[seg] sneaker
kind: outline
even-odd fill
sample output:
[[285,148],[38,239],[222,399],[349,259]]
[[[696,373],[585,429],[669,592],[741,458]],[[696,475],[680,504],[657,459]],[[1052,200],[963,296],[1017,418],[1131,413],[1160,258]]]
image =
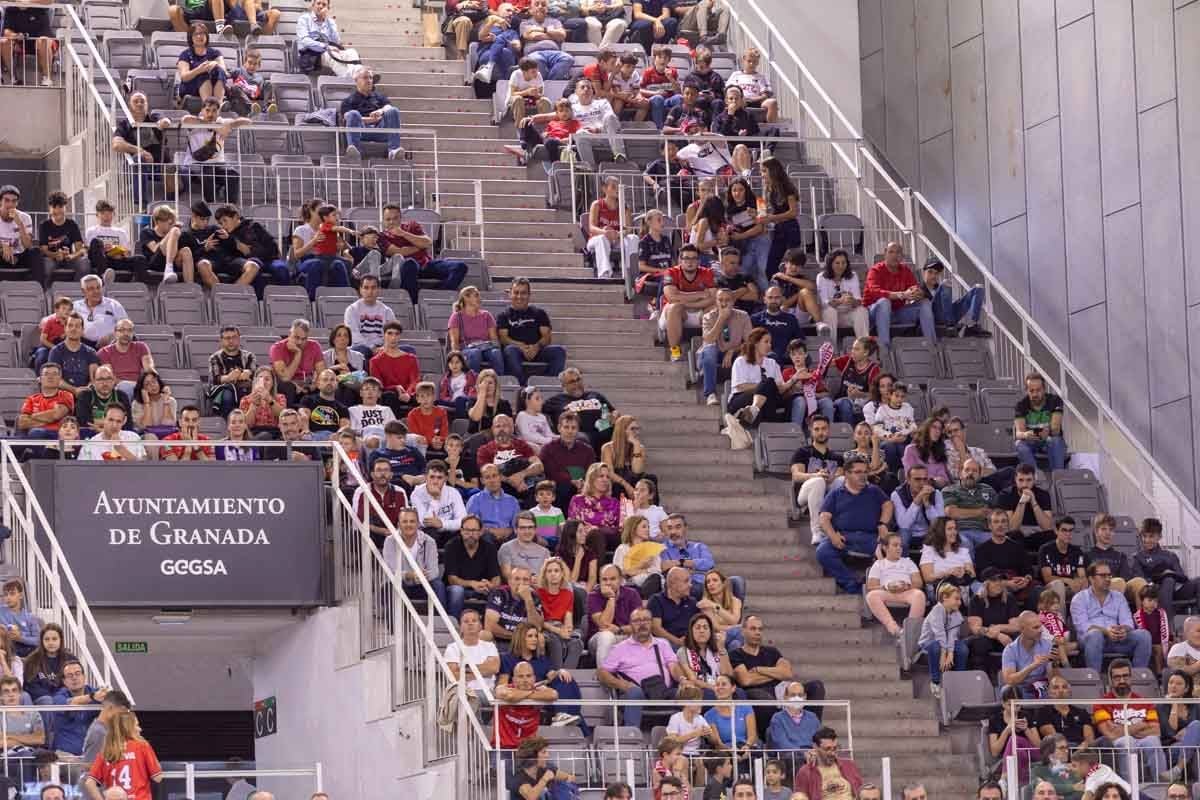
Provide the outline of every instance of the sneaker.
[[718,396],[714,393],[711,393],[707,395],[705,402],[709,406],[718,406],[720,403]]
[[494,70],[494,63],[489,62],[475,71],[474,78],[480,82],[486,84],[491,84]]
[[274,114],[278,113],[278,107],[276,103],[270,103],[266,110],[268,114]]
[[679,362],[683,360],[682,352],[680,346],[677,345],[670,348],[670,358],[671,362]]
[[752,426],[757,417],[760,410],[753,403],[744,407],[737,412],[737,417],[743,426]]
[[627,161],[627,155],[623,152],[618,152],[614,154],[614,161],[618,163],[622,163]]
[[352,144],[347,146],[345,153],[346,158],[350,159],[359,160],[361,159],[361,154],[357,146]]
[[163,275],[162,284],[170,284],[178,281],[178,277],[173,267],[174,266],[168,266]]
[[834,339],[834,333],[832,327],[825,323],[819,323],[816,325],[817,337],[832,340]]
[[222,35],[227,32],[232,36],[234,32],[232,25],[227,25],[224,19],[214,21],[215,31],[217,35]]
[[388,160],[403,160],[405,156],[405,151],[403,147],[396,147],[398,148],[389,149],[388,154]]
[[975,324],[962,328],[962,337],[987,338],[992,338],[992,333],[978,324]]
[[258,36],[262,34],[262,29],[261,25],[255,22],[251,28],[250,35],[254,36]]
[[1183,769],[1178,765],[1158,774],[1158,781],[1164,783],[1174,783],[1180,781],[1183,775]]
[[561,712],[554,715],[551,721],[551,727],[563,727],[577,723],[580,719],[579,715],[564,713]]
[[931,695],[936,699],[940,700],[942,696],[942,688],[940,684],[934,683],[930,683],[930,689]]
[[261,105],[255,102],[250,105],[250,115],[254,116],[260,114],[262,110]]
[[54,84],[52,79],[49,75],[45,75],[41,78],[40,85],[43,87],[53,87]]
[[113,285],[116,281],[116,271],[112,268],[106,268],[102,274],[102,281],[104,286],[107,287]]

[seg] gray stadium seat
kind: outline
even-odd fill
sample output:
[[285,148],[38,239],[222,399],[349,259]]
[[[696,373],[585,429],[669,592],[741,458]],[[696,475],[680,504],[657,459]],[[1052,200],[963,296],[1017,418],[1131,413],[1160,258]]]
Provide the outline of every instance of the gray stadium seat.
[[258,324],[258,302],[252,286],[238,284],[218,284],[212,291],[213,314],[216,324],[223,325],[253,326]]
[[283,337],[275,334],[254,334],[243,334],[241,338],[242,348],[254,354],[256,367],[271,366],[269,355],[270,348]]
[[897,337],[892,339],[892,353],[898,378],[904,382],[925,384],[942,377],[941,355],[936,345],[929,342],[922,337]]
[[288,73],[289,54],[292,49],[281,35],[260,35],[251,42],[247,41],[247,49],[255,49],[259,51],[262,60],[260,71],[264,73]]
[[791,458],[796,449],[803,446],[806,440],[803,426],[791,423],[776,423],[764,422],[758,426],[755,440],[754,455],[756,471],[776,475],[786,476],[790,475]]
[[276,99],[279,112],[288,116],[307,112],[313,109],[312,86],[309,80],[303,75],[294,75],[283,72],[273,72],[268,76],[276,93]]
[[331,327],[341,323],[344,319],[345,309],[357,299],[352,295],[328,295],[322,296],[318,294],[316,305],[317,310],[316,317],[322,326]]
[[942,339],[941,344],[944,353],[948,376],[956,380],[990,380],[996,377],[990,350],[986,340],[977,338]]
[[312,319],[312,309],[305,289],[301,286],[290,286],[268,285],[264,293],[264,324],[279,327],[289,325],[296,318]]
[[1058,470],[1052,476],[1053,491],[1056,514],[1073,516],[1081,527],[1091,527],[1091,520],[1096,514],[1108,511],[1103,486],[1089,470]]
[[185,366],[198,371],[206,377],[208,373],[208,358],[220,348],[219,336],[215,328],[205,333],[185,333],[183,340],[183,352],[185,356]]
[[1090,699],[1099,698],[1104,692],[1103,684],[1100,674],[1088,668],[1060,668],[1059,673],[1072,685],[1072,699]]
[[1024,392],[1016,388],[982,387],[980,391],[981,407],[988,422],[994,425],[1005,425],[1011,430],[1015,416],[1014,409],[1017,403],[1024,396]]
[[323,75],[318,78],[316,89],[320,107],[329,108],[337,108],[345,98],[355,91],[354,78]]
[[15,368],[20,366],[19,346],[20,342],[10,327],[6,325],[0,324],[0,368]]
[[187,41],[188,34],[172,31],[157,31],[151,34],[149,48],[151,55],[150,61],[155,67],[174,71],[180,54],[188,46]]
[[177,401],[179,409],[189,405],[195,405],[203,409],[204,389],[199,373],[195,370],[179,369],[159,369],[158,373],[166,385],[170,386],[172,395]]
[[444,370],[444,355],[442,345],[436,341],[406,337],[401,340],[402,344],[411,346],[414,350],[420,365],[421,374],[432,379],[440,377]]
[[[103,38],[103,46],[107,63],[111,71],[118,71],[123,74],[133,70],[141,71],[146,63],[143,36],[135,31],[128,31],[113,29],[105,31]],[[116,12],[120,15],[119,7]]]
[[158,317],[163,323],[178,327],[186,325],[204,325],[209,323],[206,312],[206,305],[203,290],[197,283],[179,283],[161,284],[158,289],[157,298],[159,309]]
[[40,284],[33,281],[7,281],[3,281],[3,290],[0,294],[0,319],[8,323],[14,330],[29,325],[37,326],[48,313],[45,294]]
[[861,252],[863,237],[863,225],[860,219],[852,214],[833,213],[821,215],[818,219],[818,229],[823,241],[821,252],[828,252],[832,249],[842,248],[855,252]]
[[952,416],[958,417],[969,423],[975,423],[979,421],[975,392],[968,387],[942,384],[935,384],[929,387],[929,403],[932,408],[943,406],[949,407]]
[[981,670],[945,671],[942,677],[942,695],[940,706],[941,719],[944,725],[958,719],[979,719],[995,710],[999,705],[996,701],[995,689],[987,673]]
[[130,319],[134,322],[136,327],[152,324],[156,321],[154,314],[154,302],[148,287],[141,283],[119,283],[105,288],[105,294],[109,297],[120,302],[125,309]]
[[6,422],[10,428],[15,427],[16,420],[25,398],[37,390],[37,382],[33,371],[26,368],[15,367],[11,368],[0,368],[0,415]]
[[830,424],[830,429],[828,445],[829,449],[835,452],[844,452],[853,449],[855,446],[853,436],[853,426],[848,423],[835,422]]
[[135,327],[135,338],[145,343],[150,350],[153,357],[156,368],[161,369],[165,368],[171,369],[180,367],[177,343],[173,329],[168,326],[147,325]]

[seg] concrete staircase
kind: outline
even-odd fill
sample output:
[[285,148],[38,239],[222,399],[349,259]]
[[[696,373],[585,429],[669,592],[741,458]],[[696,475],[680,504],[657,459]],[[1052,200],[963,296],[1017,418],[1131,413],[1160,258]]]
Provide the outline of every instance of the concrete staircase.
[[[448,220],[473,220],[473,180],[483,178],[488,269],[499,282],[518,274],[537,280],[532,301],[551,313],[557,341],[569,347],[569,363],[582,369],[588,387],[604,393],[620,411],[641,418],[652,472],[657,473],[666,509],[688,514],[691,536],[710,545],[722,571],[748,577],[751,592],[746,610],[762,616],[770,640],[792,661],[801,676],[825,680],[829,699],[851,699],[855,757],[868,779],[878,781],[881,756],[892,756],[894,790],[920,779],[935,796],[969,796],[976,788],[971,759],[952,753],[950,738],[941,734],[930,698],[915,699],[913,683],[899,675],[894,646],[878,628],[863,628],[859,599],[835,595],[833,581],[822,576],[806,532],[787,527],[785,490],[776,482],[754,478],[750,451],[731,451],[716,408],[700,405],[695,391],[686,387],[686,367],[666,361],[663,350],[653,345],[654,322],[633,319],[620,287],[595,283],[582,286],[562,281],[592,277],[571,240],[575,224],[568,213],[545,208],[541,166],[518,167],[502,147],[513,140],[510,124],[503,131],[490,123],[490,101],[478,101],[463,80],[463,62],[446,60],[444,49],[421,47],[420,11],[376,0],[361,0],[339,8],[339,23],[347,39],[382,76],[381,89],[404,114],[405,124],[438,130],[442,216]],[[413,153],[414,167],[433,167],[433,156],[427,145]],[[827,720],[846,740],[845,717],[831,710]]]

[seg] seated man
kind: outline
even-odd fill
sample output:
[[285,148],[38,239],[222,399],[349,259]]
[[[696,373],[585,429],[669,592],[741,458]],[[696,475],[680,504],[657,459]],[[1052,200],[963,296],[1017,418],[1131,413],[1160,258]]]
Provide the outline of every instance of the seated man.
[[1110,568],[1103,562],[1095,562],[1087,566],[1088,589],[1075,593],[1070,605],[1072,623],[1083,654],[1085,665],[1096,672],[1101,670],[1104,652],[1118,652],[1132,657],[1133,665],[1144,669],[1149,663],[1151,648],[1151,637],[1149,631],[1134,628],[1128,604],[1123,595],[1110,590],[1108,586],[1112,576]]
[[[480,697],[485,689],[492,690],[495,685],[495,676],[500,670],[500,657],[494,642],[485,640],[481,637],[482,623],[480,612],[475,609],[462,610],[457,618],[459,622],[459,632],[462,639],[462,646],[453,641],[446,645],[444,654],[447,666],[456,679],[467,679],[467,690],[476,692]],[[480,678],[475,679],[473,667],[478,671]]]
[[359,286],[359,299],[347,306],[343,316],[343,323],[351,330],[352,349],[362,354],[365,361],[373,357],[384,346],[384,329],[386,324],[396,320],[395,312],[385,303],[379,300],[380,280],[378,276],[371,274],[362,276]]
[[592,633],[588,643],[588,649],[594,656],[597,664],[603,664],[612,648],[632,632],[631,619],[633,612],[643,608],[641,596],[635,587],[624,583],[622,573],[618,565],[610,563],[600,568],[597,586],[588,594],[587,611]]
[[963,464],[959,482],[948,486],[943,492],[945,507],[945,515],[957,522],[958,536],[973,552],[977,545],[989,539],[988,520],[992,508],[996,507],[998,496],[996,490],[989,485],[980,481],[980,467],[973,459],[966,459]]
[[863,294],[863,303],[867,306],[876,331],[878,343],[881,348],[890,347],[892,325],[908,325],[919,323],[923,335],[928,342],[936,342],[937,337],[931,304],[909,267],[902,262],[903,248],[898,242],[889,242],[885,248],[883,260],[875,264],[869,269]]
[[326,367],[323,354],[318,343],[309,339],[310,323],[304,319],[295,319],[291,325],[289,335],[271,346],[269,356],[276,378],[277,391],[286,397],[289,407],[295,407],[302,396],[313,390],[314,378]]
[[558,375],[566,366],[566,348],[552,343],[553,332],[550,318],[544,310],[530,304],[531,284],[527,278],[519,277],[513,279],[510,289],[510,306],[497,317],[496,325],[500,343],[503,348],[506,375],[514,376],[523,387],[526,382],[525,363],[533,361],[545,362],[545,375]]
[[465,505],[459,492],[447,486],[448,470],[447,463],[439,459],[433,459],[426,463],[426,480],[423,484],[414,488],[411,493],[411,501],[421,520],[421,526],[424,531],[434,537],[440,544],[444,544],[454,533],[458,532],[467,515]]
[[856,797],[863,784],[863,780],[854,760],[839,758],[837,734],[831,728],[823,727],[812,736],[815,744],[814,757],[797,770],[794,782],[794,789],[808,798],[827,797]]
[[764,295],[765,309],[759,311],[750,318],[754,327],[765,327],[770,334],[772,344],[771,357],[782,366],[789,362],[788,349],[791,342],[797,339],[803,339],[803,329],[793,311],[783,309],[783,293],[779,285],[772,283],[766,290]]
[[403,423],[393,420],[384,426],[385,437],[384,446],[371,452],[367,460],[369,469],[379,458],[387,460],[391,465],[394,479],[398,480],[408,490],[423,483],[426,466],[426,461],[418,449],[409,445],[406,440],[407,431]]
[[667,270],[661,279],[664,305],[659,317],[659,327],[666,335],[672,361],[681,361],[683,356],[681,347],[684,327],[700,328],[703,313],[716,306],[716,291],[715,274],[711,269],[700,265],[699,250],[693,245],[687,244],[680,248],[679,264]]
[[[5,715],[6,725],[5,735],[0,745],[5,751],[21,748],[39,748],[47,744],[47,737],[41,713],[29,711],[7,711]],[[7,675],[0,679],[0,706],[22,706],[22,685],[20,679],[12,675]]]
[[[652,634],[652,617],[650,609],[638,608],[630,614],[631,635],[613,647],[597,668],[596,674],[598,681],[623,700],[647,700],[645,688],[650,686],[659,699],[669,699],[675,696],[679,687],[685,680],[679,666],[675,646]],[[641,725],[642,707],[635,704],[622,707],[622,725],[637,727]]]
[[1005,588],[1017,598],[1025,608],[1032,611],[1037,609],[1037,600],[1042,590],[1035,585],[1033,559],[1024,544],[1010,535],[1008,513],[1001,509],[992,509],[989,518],[989,528],[990,538],[976,546],[973,557],[976,573],[981,576],[986,569],[994,569],[1005,580]]
[[[755,615],[746,616],[743,626],[744,644],[729,653],[730,664],[733,669],[735,682],[742,688],[749,699],[777,700],[782,701],[789,686],[798,680],[790,662],[784,658],[778,649],[764,643],[764,628],[761,618]],[[821,701],[826,697],[825,685],[821,680],[803,682],[805,696],[810,700]],[[819,707],[813,710],[819,719],[822,715]]]
[[80,706],[80,710],[54,713],[53,718],[51,747],[56,751],[79,756],[83,755],[85,738],[92,721],[99,717],[100,707],[107,693],[106,689],[98,689],[86,684],[83,666],[78,660],[66,660],[61,668],[62,687],[50,697],[52,705]]
[[543,409],[544,413],[554,424],[565,411],[574,411],[578,416],[579,430],[588,440],[597,453],[612,437],[613,424],[620,415],[613,404],[601,393],[587,389],[581,371],[574,367],[569,367],[558,375],[562,392],[546,399]]
[[[286,262],[281,260],[279,244],[275,236],[262,224],[243,216],[236,205],[226,204],[216,208],[215,217],[219,228],[217,235],[220,242],[212,262],[212,277],[214,286],[218,275],[228,277],[238,284],[261,286],[268,279],[283,285],[290,283],[290,276]],[[265,277],[256,281],[260,275]]]
[[867,479],[868,464],[861,457],[852,456],[844,462],[845,480],[843,485],[828,493],[821,507],[819,520],[824,539],[817,547],[816,557],[827,575],[833,577],[840,590],[851,595],[861,595],[862,582],[845,563],[845,558],[852,554],[872,559],[889,532],[889,525],[893,515],[893,504],[877,486],[869,485]]
[[1043,739],[1051,735],[1057,734],[1063,736],[1071,748],[1092,745],[1096,737],[1091,715],[1083,708],[1073,705],[1068,702],[1072,695],[1070,682],[1059,673],[1049,679],[1047,697],[1059,701],[1052,705],[1041,706],[1034,710],[1031,721]]
[[1047,392],[1044,379],[1039,373],[1031,373],[1025,377],[1026,396],[1016,403],[1014,414],[1014,430],[1017,455],[1021,463],[1036,467],[1036,455],[1043,452],[1047,455],[1051,471],[1066,468],[1067,450],[1062,428],[1064,408],[1062,401],[1057,395]]
[[507,584],[496,587],[489,592],[482,636],[486,640],[501,642],[506,650],[514,630],[524,621],[541,630],[543,623],[540,597],[532,585],[532,575],[526,567],[516,566],[511,569]]
[[355,76],[355,91],[347,95],[340,104],[338,116],[346,128],[359,129],[366,127],[380,127],[387,132],[363,133],[350,132],[346,134],[347,145],[346,156],[352,159],[361,159],[361,154],[358,145],[361,141],[377,142],[387,142],[389,160],[404,156],[401,144],[401,112],[391,104],[387,97],[376,91],[371,70],[361,67]]
[[79,457],[81,461],[99,460],[110,461],[139,461],[146,459],[146,452],[137,433],[131,430],[124,430],[127,418],[124,408],[119,405],[111,405],[106,410],[100,432],[86,442],[81,449]]
[[39,244],[43,259],[43,274],[50,279],[57,273],[69,271],[75,279],[80,279],[89,272],[90,264],[87,255],[87,250],[78,224],[67,216],[68,197],[63,193],[57,191],[50,194],[48,200],[48,218],[41,223],[38,228]]
[[582,490],[583,478],[589,466],[598,460],[593,449],[585,437],[579,436],[579,415],[574,411],[566,410],[558,414],[557,425],[559,437],[542,446],[538,456],[543,465],[545,477],[556,485],[555,504],[561,508],[566,508],[572,496]]
[[388,565],[401,579],[405,593],[415,601],[424,601],[428,593],[419,581],[422,575],[440,604],[445,608],[447,602],[445,587],[442,579],[437,546],[433,539],[419,529],[419,519],[414,508],[401,508],[399,515],[399,538],[412,556],[413,562],[401,558],[396,535],[388,536],[383,547],[383,558]]
[[1088,563],[1103,561],[1109,565],[1113,576],[1109,587],[1114,591],[1120,593],[1125,593],[1127,583],[1133,578],[1132,560],[1123,552],[1113,547],[1114,534],[1116,522],[1112,514],[1102,513],[1093,518],[1093,531],[1094,545],[1092,549],[1084,554]]
[[[718,380],[722,373],[728,373],[746,338],[755,326],[746,311],[735,307],[735,294],[728,289],[719,289],[716,293],[716,306],[704,313],[701,326],[704,343],[697,358],[703,381],[702,393],[707,405],[714,406],[721,404],[716,392]],[[794,316],[788,315],[794,322]]]
[[1039,699],[1046,690],[1049,679],[1057,674],[1057,666],[1052,653],[1053,639],[1044,636],[1041,622],[1036,612],[1025,610],[1016,617],[1020,633],[1002,650],[1001,679],[1005,685],[1018,688],[1024,698]]
[[945,507],[942,493],[928,477],[928,468],[923,464],[915,464],[905,473],[905,483],[892,492],[891,501],[895,510],[895,521],[902,540],[902,552],[906,558],[911,544],[914,539],[919,542],[923,540],[934,520],[945,515]]
[[505,749],[514,749],[532,738],[539,727],[542,705],[520,704],[524,701],[536,701],[540,703],[549,703],[558,699],[558,691],[548,686],[540,685],[536,682],[533,668],[528,661],[521,661],[514,666],[511,682],[497,689],[495,694],[498,704],[509,703],[514,705],[505,705],[496,711],[496,746]]
[[[1097,747],[1135,750],[1140,763],[1145,762],[1150,774],[1162,781],[1178,779],[1179,773],[1167,774],[1166,757],[1160,738],[1160,721],[1155,706],[1151,703],[1136,703],[1128,705],[1096,705],[1093,710],[1093,723],[1101,737],[1097,742]],[[1110,663],[1108,669],[1109,691],[1103,695],[1104,699],[1130,700],[1142,697],[1131,688],[1132,668],[1129,659],[1117,658]]]
[[537,63],[539,71],[545,80],[567,80],[575,63],[572,55],[559,49],[567,37],[567,32],[561,20],[548,14],[548,0],[531,0],[529,7],[529,15],[519,24],[519,31],[526,55]]
[[78,312],[73,311],[69,316],[66,323],[64,340],[51,349],[46,363],[58,365],[60,371],[62,388],[76,395],[90,384],[94,378],[94,373],[100,362],[96,351],[83,341],[84,319]]
[[123,408],[127,421],[131,415],[131,405],[126,396],[117,390],[112,368],[105,364],[97,368],[91,385],[79,393],[76,399],[75,416],[83,425],[82,435],[89,438],[102,428],[105,414],[109,406],[115,405]]
[[969,458],[975,460],[981,469],[981,481],[989,484],[999,492],[1003,493],[1012,483],[1015,470],[1010,466],[999,471],[983,448],[969,445],[967,438],[967,425],[960,417],[951,417],[945,424],[944,438],[946,446],[946,461],[948,473],[952,476],[961,474],[962,463]]
[[496,545],[482,538],[483,523],[477,516],[468,515],[462,519],[458,535],[448,541],[443,554],[444,576],[447,587],[447,612],[451,617],[459,618],[467,604],[479,610],[485,606],[490,592],[500,586],[501,576]]
[[98,356],[101,364],[110,367],[118,389],[127,397],[131,397],[135,385],[142,372],[156,370],[153,356],[145,342],[134,341],[134,322],[129,319],[121,319],[116,324],[113,341],[99,349]]
[[29,278],[45,285],[49,282],[41,273],[41,252],[35,244],[33,237],[34,228],[31,215],[18,209],[20,190],[11,184],[0,186],[0,265],[10,269],[19,269],[27,272]]
[[521,511],[514,518],[514,536],[499,547],[498,558],[502,578],[506,583],[513,569],[522,566],[529,571],[531,575],[539,575],[543,564],[551,555],[549,550],[537,542],[537,524],[531,512]]
[[1175,553],[1160,546],[1163,529],[1162,524],[1157,518],[1144,518],[1139,529],[1140,548],[1132,558],[1133,577],[1128,582],[1125,595],[1132,600],[1136,600],[1139,591],[1149,581],[1159,586],[1159,602],[1169,620],[1173,620],[1175,600],[1194,601],[1200,592],[1200,579],[1189,579],[1178,557]]
[[818,546],[826,537],[821,528],[821,511],[826,495],[843,475],[843,454],[831,450],[828,445],[830,423],[827,417],[815,415],[809,419],[810,441],[808,445],[799,448],[792,454],[790,470],[794,489],[799,484],[797,504],[809,513],[812,543]]
[[[210,438],[199,431],[201,412],[197,406],[185,405],[180,409],[178,417],[179,430],[164,437],[163,442],[192,441],[206,441]],[[173,445],[165,448],[163,458],[169,461],[211,461],[215,459],[215,451],[211,446],[197,445]]]
[[498,546],[513,534],[513,522],[517,514],[521,510],[518,500],[503,490],[503,478],[499,468],[493,464],[486,464],[480,471],[480,477],[483,485],[482,489],[470,497],[466,505],[467,513],[479,516],[483,521],[483,537]]
[[1035,485],[1036,469],[1029,464],[1019,464],[1016,469],[1012,486],[1000,492],[996,499],[995,507],[1009,512],[1009,530],[1021,532],[1028,546],[1036,550],[1053,538],[1053,528],[1052,502],[1049,492]]
[[385,257],[391,260],[390,278],[387,285],[391,288],[401,288],[407,291],[414,305],[418,304],[419,278],[432,278],[438,280],[437,290],[457,290],[468,272],[468,265],[463,261],[451,259],[436,259],[432,257],[433,241],[416,220],[403,221],[401,207],[393,202],[383,205],[383,230],[379,236],[379,243]]
[[[391,464],[386,458],[376,458],[370,466],[369,471],[370,484],[357,487],[352,498],[352,504],[356,520],[366,518],[369,534],[373,543],[382,550],[390,533],[388,523],[398,528],[400,511],[408,505],[406,491],[392,482],[393,476]],[[383,513],[376,512],[374,505],[368,501],[368,492],[374,499]]]
[[403,325],[394,319],[383,326],[383,346],[367,363],[367,372],[379,381],[383,391],[383,402],[392,410],[394,417],[405,417],[415,404],[414,397],[417,385],[421,378],[420,364],[416,356],[399,345],[403,334]]
[[[698,599],[703,596],[706,573],[715,568],[715,561],[710,549],[705,543],[695,540],[688,541],[686,517],[678,512],[666,517],[661,524],[661,532],[666,541],[666,546],[660,556],[660,567],[666,573],[676,567],[681,567],[689,571],[691,578],[691,594]],[[740,598],[744,593],[744,584],[740,576],[732,576],[728,579],[739,586],[742,591],[735,590],[731,584],[731,591]]]
[[[1061,606],[1067,609],[1068,601],[1072,595],[1085,589],[1089,582],[1085,573],[1086,559],[1081,548],[1072,544],[1071,541],[1076,522],[1071,516],[1064,516],[1055,522],[1055,539],[1039,548],[1037,559],[1040,576],[1046,591],[1053,591],[1059,595]],[[1111,579],[1112,575],[1110,570],[1106,570],[1107,578]],[[1076,630],[1077,637],[1082,637],[1082,631]]]
[[544,470],[533,449],[528,443],[514,436],[514,424],[512,418],[505,414],[497,414],[493,419],[492,440],[477,450],[477,465],[481,470],[488,465],[495,465],[504,477],[505,491],[523,500],[525,505],[532,505],[533,489]]
[[[718,291],[724,289],[732,292],[736,307],[750,314],[757,314],[763,305],[759,302],[761,295],[753,277],[742,273],[741,265],[741,253],[736,247],[728,246],[720,250],[718,268],[714,277]],[[772,349],[774,352],[775,342],[772,338]]]
[[75,410],[75,394],[62,387],[62,367],[56,363],[46,363],[41,370],[39,380],[40,390],[24,399],[16,423],[17,430],[30,438],[55,439],[58,429],[61,420]]
[[177,218],[174,210],[171,206],[165,204],[156,206],[151,216],[150,223],[140,230],[138,248],[150,271],[162,271],[162,283],[172,283],[181,279],[176,269],[180,270],[185,282],[195,282],[195,258],[199,258],[199,253],[194,257],[192,250],[186,246],[181,246],[180,241],[183,234],[177,223]]
[[979,324],[985,298],[983,286],[976,286],[966,291],[960,299],[954,300],[951,285],[942,281],[944,266],[936,256],[930,256],[925,263],[922,272],[922,288],[926,297],[932,304],[934,319],[938,325],[950,328],[965,337],[987,337],[992,335]]
[[663,591],[652,596],[646,605],[652,616],[652,630],[655,636],[665,640],[674,648],[682,647],[685,643],[691,618],[699,611],[696,600],[692,595],[690,570],[677,565],[667,572]]

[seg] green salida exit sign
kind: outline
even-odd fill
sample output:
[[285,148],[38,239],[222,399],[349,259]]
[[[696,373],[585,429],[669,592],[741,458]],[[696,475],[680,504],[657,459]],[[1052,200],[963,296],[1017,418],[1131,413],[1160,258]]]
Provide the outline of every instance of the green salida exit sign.
[[115,654],[148,654],[148,641],[116,641],[114,648]]

